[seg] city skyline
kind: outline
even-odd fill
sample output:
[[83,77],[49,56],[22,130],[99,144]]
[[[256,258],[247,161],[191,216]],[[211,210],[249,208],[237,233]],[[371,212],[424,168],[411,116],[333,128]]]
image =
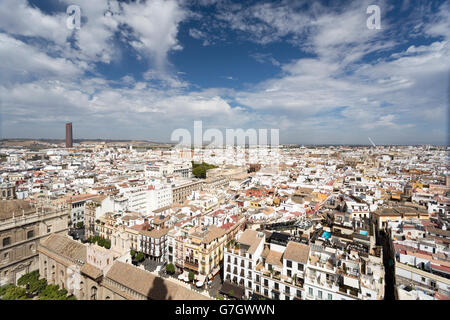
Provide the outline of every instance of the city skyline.
[[[0,138],[57,139],[64,137],[63,123],[73,122],[75,139],[145,140],[168,143],[172,132],[179,127],[193,131],[193,121],[202,120],[206,129],[279,128],[281,144],[302,144],[369,145],[368,136],[378,145],[448,145],[448,119],[450,6],[444,1],[425,3],[417,1],[376,1],[346,2],[336,5],[323,2],[249,2],[244,5],[233,1],[139,1],[135,2],[99,1],[5,1],[0,6],[0,55],[1,59],[0,90]],[[381,29],[370,29],[367,24],[369,4],[380,6]],[[81,9],[80,28],[69,29],[67,9],[70,4]]]

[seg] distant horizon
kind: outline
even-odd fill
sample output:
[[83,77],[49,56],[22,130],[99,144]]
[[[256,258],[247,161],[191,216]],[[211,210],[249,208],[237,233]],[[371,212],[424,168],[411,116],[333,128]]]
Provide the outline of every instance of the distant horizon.
[[[74,143],[85,141],[124,142],[140,142],[156,144],[164,144],[175,145],[178,143],[172,142],[167,142],[155,140],[135,139],[121,139],[87,138],[77,138],[73,139]],[[374,147],[369,143],[365,144],[355,143],[344,143],[340,144],[332,143],[316,143],[318,144],[310,143],[280,143],[280,146],[345,146],[355,146]],[[59,141],[59,143],[64,143],[66,139],[62,138],[0,138],[0,141],[41,141],[45,142],[48,141]],[[385,147],[392,146],[412,146],[417,147],[421,146],[444,147],[449,147],[449,145],[439,144],[431,144],[425,143],[427,144],[376,144],[375,148],[379,146]],[[206,142],[204,145],[208,145]]]

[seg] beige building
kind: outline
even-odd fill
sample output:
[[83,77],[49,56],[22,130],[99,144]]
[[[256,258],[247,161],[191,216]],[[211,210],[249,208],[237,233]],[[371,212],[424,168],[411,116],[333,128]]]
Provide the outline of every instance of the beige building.
[[66,234],[68,230],[70,208],[64,205],[54,206],[37,206],[26,200],[2,200],[0,203],[0,286],[9,283],[16,283],[19,278],[24,274],[38,269],[38,256],[37,247],[42,238],[53,233]]
[[225,230],[212,225],[207,228],[200,226],[196,228],[192,228],[189,232],[188,238],[184,242],[183,251],[184,249],[184,268],[197,274],[208,276],[210,278],[218,273],[220,269],[220,262],[223,258],[224,252],[224,247],[226,239],[226,234]]
[[16,198],[15,184],[11,183],[3,183],[1,184],[0,185],[0,200],[11,200]]
[[95,235],[95,226],[96,214],[97,208],[101,206],[101,202],[107,197],[102,195],[92,199],[86,203],[85,208],[84,218],[85,236],[86,239],[90,237]]
[[66,289],[69,294],[75,295],[78,300],[197,300],[208,299],[207,297],[180,285],[171,280],[167,280],[156,276],[149,272],[138,268],[130,264],[119,261],[118,257],[111,251],[94,245],[84,245],[67,237],[58,235],[51,235],[38,246],[39,256],[39,270],[41,277],[45,277],[49,283],[56,284]]
[[202,188],[203,182],[201,181],[191,181],[193,182],[189,182],[178,185],[172,188],[173,202],[175,204],[181,204],[186,200],[187,196],[191,195],[193,191],[199,190]]

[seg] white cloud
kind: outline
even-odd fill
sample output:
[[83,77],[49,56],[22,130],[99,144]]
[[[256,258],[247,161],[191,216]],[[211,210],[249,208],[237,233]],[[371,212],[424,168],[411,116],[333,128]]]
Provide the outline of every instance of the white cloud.
[[17,81],[26,81],[36,75],[40,77],[64,78],[78,76],[83,73],[83,64],[77,65],[71,61],[64,58],[52,57],[33,47],[11,37],[4,33],[0,33],[0,78],[1,82],[6,83]]
[[172,50],[180,50],[182,48],[177,39],[178,25],[187,15],[186,11],[179,5],[177,1],[169,0],[154,0],[152,1],[123,4],[123,8],[124,14],[120,16],[120,22],[128,25],[133,28],[133,35],[137,37],[139,41],[131,43],[134,47],[152,60],[157,68],[161,70],[165,69],[167,64],[167,53]]

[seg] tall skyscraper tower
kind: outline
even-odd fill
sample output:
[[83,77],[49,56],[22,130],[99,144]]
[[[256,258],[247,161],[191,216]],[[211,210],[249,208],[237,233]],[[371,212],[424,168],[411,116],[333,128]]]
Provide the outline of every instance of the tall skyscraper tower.
[[65,135],[66,141],[65,139],[66,148],[72,148],[73,146],[72,128],[72,123],[70,122],[71,123],[66,123],[66,137]]

